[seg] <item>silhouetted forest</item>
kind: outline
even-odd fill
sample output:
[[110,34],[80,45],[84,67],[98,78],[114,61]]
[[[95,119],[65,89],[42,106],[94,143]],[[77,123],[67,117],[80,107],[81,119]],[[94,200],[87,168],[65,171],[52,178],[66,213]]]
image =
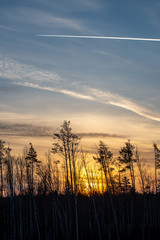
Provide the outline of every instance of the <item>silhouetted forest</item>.
[[156,143],[153,144],[153,150],[155,158],[154,165],[154,173],[151,174],[147,169],[138,151],[130,140],[126,141],[120,150],[118,156],[114,156],[107,144],[101,141],[97,147],[96,152],[92,158],[88,157],[80,146],[80,139],[78,135],[73,132],[69,121],[64,121],[58,133],[53,133],[53,144],[50,151],[46,154],[45,161],[40,160],[32,143],[25,147],[21,156],[13,156],[11,148],[8,148],[4,140],[0,140],[0,239],[5,240],[20,240],[24,239],[31,240],[42,239],[51,240],[59,240],[63,239],[68,240],[108,239],[112,240],[139,239],[145,240],[150,239],[159,239],[160,227],[160,187],[159,180],[160,158],[160,151]]

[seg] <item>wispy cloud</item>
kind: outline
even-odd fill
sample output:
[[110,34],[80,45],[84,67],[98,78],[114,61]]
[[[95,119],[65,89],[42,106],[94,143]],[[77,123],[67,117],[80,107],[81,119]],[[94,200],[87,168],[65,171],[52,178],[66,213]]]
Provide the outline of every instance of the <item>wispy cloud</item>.
[[3,107],[3,104],[2,107],[0,103],[0,106],[3,110],[0,111],[1,120],[2,122],[2,120],[6,122],[7,121],[10,119],[12,119],[13,122],[17,121],[22,122],[27,121],[27,122],[31,121],[29,122],[33,121],[33,115],[24,113],[16,113],[12,111],[8,110],[7,112],[8,105],[7,105]]
[[69,96],[72,97],[85,100],[94,101],[103,104],[111,105],[125,109],[133,112],[139,115],[148,119],[160,122],[160,117],[155,115],[156,114],[145,108],[132,101],[129,99],[117,94],[109,92],[110,91],[103,91],[98,89],[85,86],[81,86],[81,89],[83,89],[83,93],[79,92],[75,90],[61,89],[49,87],[41,86],[37,84],[26,82],[15,82],[15,84],[19,85],[33,88],[48,91],[56,92],[64,94]]
[[148,119],[158,121],[160,122],[160,117],[153,113],[147,109],[135,103],[129,99],[117,94],[113,93],[112,93],[108,91],[105,92],[98,89],[85,87],[89,90],[87,91],[90,92],[91,96],[94,96],[97,102],[99,102],[105,104],[109,104],[115,106],[120,107],[124,109],[129,110],[135,113]]
[[71,18],[65,17],[61,17],[60,14],[57,14],[53,12],[52,14],[48,12],[43,10],[39,10],[26,7],[18,7],[14,9],[14,11],[13,13],[13,9],[8,9],[8,11],[4,14],[8,17],[7,18],[18,21],[22,22],[25,24],[32,24],[32,26],[35,26],[44,27],[47,29],[61,29],[74,30],[81,31],[85,29],[85,25],[84,25],[82,20],[80,19]]
[[33,66],[32,65],[22,64],[14,60],[12,60],[2,56],[0,56],[0,78],[4,78],[14,80],[32,81],[36,81],[43,82],[47,81],[53,82],[62,80],[62,77],[58,74],[54,72],[50,71],[43,71],[43,70]]
[[6,30],[9,31],[17,31],[15,30],[17,29],[13,28],[3,25],[0,24],[0,29]]
[[76,98],[81,99],[94,101],[94,98],[90,96],[83,94],[79,93],[75,91],[64,89],[60,89],[56,88],[48,87],[41,86],[37,84],[27,82],[21,83],[23,82],[14,82],[14,84],[22,86],[29,87],[42,90],[54,92],[60,93]]
[[74,0],[73,3],[80,4],[78,5],[83,6],[83,4],[88,11],[88,9],[91,10],[92,9],[93,11],[93,9],[97,11],[97,10],[102,8],[102,3],[101,5],[100,1],[92,0],[84,0],[78,1],[80,0]]
[[126,63],[131,63],[131,61],[130,60],[118,55],[111,52],[104,50],[106,51],[95,50],[94,52],[97,54],[108,57],[111,61],[112,58],[113,60],[118,62],[122,62],[122,61]]

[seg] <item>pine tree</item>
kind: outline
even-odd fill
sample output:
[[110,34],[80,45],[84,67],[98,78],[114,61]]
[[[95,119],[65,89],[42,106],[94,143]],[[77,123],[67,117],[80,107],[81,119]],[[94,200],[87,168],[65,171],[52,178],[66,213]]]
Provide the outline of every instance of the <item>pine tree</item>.
[[98,149],[98,156],[96,157],[92,157],[98,162],[99,162],[103,170],[105,177],[108,190],[110,190],[110,185],[111,187],[113,192],[115,191],[114,187],[114,183],[111,173],[112,170],[114,169],[109,166],[112,164],[112,159],[113,155],[109,149],[106,144],[105,144],[101,141],[100,141]]
[[75,163],[77,156],[79,142],[80,138],[75,134],[72,132],[72,128],[70,126],[70,121],[64,121],[63,125],[62,125],[59,133],[54,133],[54,139],[58,140],[57,141],[56,143],[53,143],[52,153],[60,155],[65,161],[66,181],[66,192],[72,192],[72,194],[74,189],[75,191],[76,186],[76,174]]
[[[94,157],[94,159],[98,161],[102,167],[103,170],[105,175],[106,181],[107,186],[109,191],[109,197],[111,205],[111,206],[113,213],[115,225],[116,229],[117,237],[118,240],[120,239],[119,236],[119,232],[117,218],[116,210],[114,204],[112,197],[112,195],[110,190],[110,186],[111,184],[113,194],[115,191],[114,186],[114,182],[111,173],[111,171],[114,169],[110,167],[110,163],[111,165],[113,155],[109,149],[106,144],[105,144],[101,141],[100,140],[98,151],[98,157]],[[108,180],[109,177],[109,182]]]
[[157,170],[160,169],[160,150],[155,142],[153,145],[154,149],[155,159],[155,184],[156,194],[158,192],[160,187],[158,183],[157,174]]
[[122,186],[121,184],[122,192],[128,193],[126,192],[129,192],[131,190],[131,186],[129,180],[125,175],[122,180]]
[[25,159],[26,159],[27,176],[28,185],[30,191],[31,190],[33,193],[34,177],[34,172],[35,168],[39,166],[40,162],[39,160],[38,162],[37,155],[37,154],[35,150],[32,145],[32,143],[30,143],[30,147],[26,157]]
[[0,141],[0,167],[1,181],[1,195],[3,198],[3,164],[5,151],[6,147],[5,149],[5,141],[1,140]]
[[11,153],[12,149],[8,147],[5,151],[6,155],[4,159],[4,163],[6,167],[7,171],[7,181],[9,185],[10,193],[11,196],[13,196],[13,156],[12,158]]
[[120,155],[119,159],[121,163],[125,165],[125,169],[129,169],[130,173],[132,186],[132,190],[135,191],[135,182],[134,169],[133,164],[135,160],[133,157],[133,152],[135,147],[130,143],[130,140],[127,141],[129,142],[125,142],[125,146],[122,148],[121,149],[119,153],[120,153]]
[[62,125],[59,133],[54,133],[54,139],[58,140],[57,141],[56,143],[53,143],[52,153],[57,154],[59,154],[65,161],[66,179],[65,186],[65,190],[68,196],[69,219],[69,236],[71,233],[71,224],[72,220],[71,217],[71,213],[69,201],[69,195],[70,191],[73,195],[74,192],[75,212],[76,233],[76,239],[78,240],[79,238],[78,225],[78,216],[77,195],[77,187],[76,166],[76,161],[78,150],[79,140],[80,140],[78,136],[72,132],[72,128],[70,126],[70,121],[64,121],[63,125]]

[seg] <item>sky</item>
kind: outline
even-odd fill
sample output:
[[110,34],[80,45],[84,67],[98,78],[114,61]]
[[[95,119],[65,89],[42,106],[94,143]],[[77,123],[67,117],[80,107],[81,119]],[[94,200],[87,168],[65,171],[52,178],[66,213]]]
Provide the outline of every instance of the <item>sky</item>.
[[113,151],[118,152],[118,148],[122,147],[124,142],[129,138],[139,148],[146,160],[152,161],[153,155],[152,142],[160,143],[160,111],[159,107],[160,99],[159,91],[160,87],[160,70],[159,66],[160,58],[160,42],[105,39],[45,37],[39,35],[57,35],[88,36],[160,39],[160,1],[136,1],[74,0],[26,0],[5,1],[1,0],[0,15],[0,117],[0,135],[14,150],[15,154],[19,153],[30,141],[38,148],[40,153],[50,147],[53,141],[52,136],[53,132],[57,131],[64,120],[70,120],[74,131],[81,134],[85,150],[91,152],[92,146],[102,139]]

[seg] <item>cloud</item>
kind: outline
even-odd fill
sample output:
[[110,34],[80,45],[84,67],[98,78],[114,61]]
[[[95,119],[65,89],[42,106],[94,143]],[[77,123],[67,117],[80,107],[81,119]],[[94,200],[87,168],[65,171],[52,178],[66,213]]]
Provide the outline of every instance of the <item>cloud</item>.
[[[54,132],[58,130],[54,128],[49,126],[46,126],[38,125],[24,123],[0,121],[0,134],[4,136],[18,136],[37,137],[52,137]],[[127,138],[126,136],[122,135],[115,134],[101,133],[95,133],[89,132],[91,133],[77,133],[77,135],[81,138]]]
[[111,138],[128,138],[126,136],[122,135],[115,134],[101,133],[77,133],[78,136],[82,138],[84,137],[87,138],[108,138],[106,137]]
[[99,2],[101,1],[91,0],[84,0],[78,1],[80,0],[74,0],[73,3],[74,5],[76,2],[76,5],[79,4],[79,6],[84,6],[86,10],[86,7],[88,11],[88,9],[90,10],[93,9],[91,10],[96,10],[97,12],[97,10],[102,8],[103,7],[101,3]]
[[62,78],[60,75],[54,72],[50,71],[44,71],[35,67],[31,65],[23,64],[21,64],[16,61],[6,58],[8,57],[3,57],[1,54],[0,59],[0,78],[4,78],[13,80],[32,81],[37,81],[41,82],[45,81],[56,82],[54,81],[58,82],[63,79]]
[[40,85],[27,82],[22,83],[20,82],[15,82],[14,84],[18,85],[23,86],[29,87],[42,90],[54,92],[60,93],[76,98],[80,99],[89,100],[93,101],[94,99],[93,97],[82,94],[74,91],[65,89],[61,89],[49,87],[40,86]]
[[44,27],[48,29],[58,29],[56,28],[71,30],[83,31],[85,29],[85,25],[83,24],[82,20],[73,18],[64,17],[60,17],[60,14],[54,14],[54,11],[52,14],[48,12],[41,10],[34,9],[27,7],[18,7],[14,9],[14,13],[13,10],[9,9],[8,10],[5,14],[9,19],[15,20],[25,24],[29,24],[41,27]]
[[112,93],[108,91],[105,92],[101,90],[93,88],[91,88],[85,87],[87,88],[90,95],[94,97],[96,101],[104,104],[108,104],[122,108],[133,112],[148,119],[160,122],[160,117],[155,115],[155,114],[150,111],[149,110],[142,107],[132,101],[131,100],[124,97],[120,95]]
[[21,83],[23,82],[15,82],[14,84],[33,88],[48,91],[56,92],[64,94],[74,98],[79,98],[77,99],[93,101],[103,104],[111,105],[125,109],[133,112],[139,115],[148,119],[160,122],[160,116],[156,116],[156,114],[132,101],[129,99],[117,94],[108,91],[104,91],[86,86],[81,86],[77,89],[80,89],[84,91],[82,93],[78,91],[75,90],[61,89],[50,87],[41,86],[37,84],[27,82]]
[[24,121],[22,122],[26,121],[24,122],[28,121],[27,122],[35,120],[33,119],[33,115],[24,113],[17,113],[13,112],[13,108],[12,106],[12,111],[10,111],[10,106],[6,104],[0,104],[0,108],[2,108],[1,112],[0,110],[1,122],[2,120],[5,121],[9,121],[7,120],[12,119],[13,122],[17,122],[17,120],[21,122]]
[[17,31],[15,30],[17,29],[13,28],[3,25],[0,24],[0,29],[6,30],[9,31]]
[[109,57],[110,60],[113,59],[115,63],[115,61],[116,61],[120,63],[123,61],[123,62],[128,63],[132,63],[130,60],[125,57],[125,58],[121,56],[120,56],[108,51],[103,51],[95,50],[94,52],[100,55],[102,55],[108,57]]
[[0,124],[0,133],[1,135],[12,136],[37,136],[35,137],[52,136],[53,134],[53,129],[49,127],[41,126],[36,126],[31,124],[19,123],[13,123],[5,122],[1,121]]

